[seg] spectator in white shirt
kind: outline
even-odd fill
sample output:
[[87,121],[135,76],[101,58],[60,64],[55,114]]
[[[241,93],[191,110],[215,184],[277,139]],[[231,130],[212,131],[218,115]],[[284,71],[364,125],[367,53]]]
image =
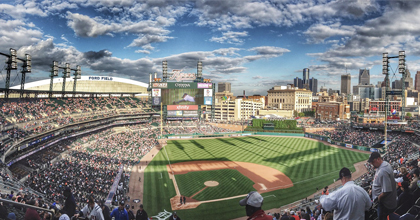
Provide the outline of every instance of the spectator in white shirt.
[[372,202],[367,193],[364,189],[359,186],[355,185],[351,177],[351,171],[345,167],[340,170],[339,179],[344,187],[328,195],[321,197],[320,202],[321,203],[318,208],[322,208],[327,211],[334,211],[334,220],[365,220],[365,211],[368,211],[372,207]]

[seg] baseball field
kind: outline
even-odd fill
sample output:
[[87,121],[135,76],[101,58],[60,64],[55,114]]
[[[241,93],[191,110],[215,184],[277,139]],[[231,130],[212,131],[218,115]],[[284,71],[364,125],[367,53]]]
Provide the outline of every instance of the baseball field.
[[[259,191],[264,198],[263,209],[267,210],[285,205],[304,198],[332,183],[338,176],[338,172],[343,166],[355,171],[353,164],[368,159],[369,155],[348,150],[332,147],[319,142],[303,138],[252,136],[247,137],[185,140],[176,140],[168,141],[166,146],[157,154],[147,167],[144,174],[144,190],[143,203],[149,216],[155,216],[165,219],[169,212],[176,210],[181,219],[232,219],[245,216],[245,208],[237,203],[250,191]],[[180,197],[186,197],[186,204],[180,204]]]

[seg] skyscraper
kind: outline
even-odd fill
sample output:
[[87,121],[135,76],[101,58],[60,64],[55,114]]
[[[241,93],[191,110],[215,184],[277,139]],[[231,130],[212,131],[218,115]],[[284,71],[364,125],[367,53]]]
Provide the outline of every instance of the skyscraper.
[[420,71],[417,71],[416,75],[415,76],[415,90],[420,91]]
[[218,92],[222,92],[226,91],[230,93],[231,91],[231,83],[225,82],[219,82],[218,85]]
[[405,81],[405,85],[404,83],[405,89],[413,89],[413,77],[412,79],[411,74],[409,70],[407,68],[406,70],[406,77],[404,81]]
[[351,75],[349,74],[344,74],[346,75],[341,75],[341,94],[351,94]]
[[297,77],[295,78],[294,79],[294,87],[296,87],[300,89],[304,88],[303,87],[302,79],[301,79]]
[[370,83],[370,71],[367,69],[360,69],[359,72],[359,84],[357,85],[369,85]]
[[318,80],[312,77],[312,78],[309,79],[309,88],[313,93],[313,95],[316,95],[317,91],[318,84]]
[[309,84],[309,75],[310,71],[309,68],[304,68],[303,71],[303,76],[302,80],[304,85],[307,84]]

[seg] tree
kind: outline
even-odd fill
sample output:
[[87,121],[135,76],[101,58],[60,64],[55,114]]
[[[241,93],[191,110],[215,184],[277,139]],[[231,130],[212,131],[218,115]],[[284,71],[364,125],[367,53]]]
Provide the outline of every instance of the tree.
[[305,113],[301,112],[297,114],[299,115],[297,116],[301,117],[305,116]]
[[305,116],[313,117],[315,114],[315,110],[311,110],[311,111],[304,112]]
[[298,113],[295,109],[293,112],[293,116],[296,117],[298,116]]
[[407,114],[406,112],[406,117],[412,117],[412,115],[409,111]]

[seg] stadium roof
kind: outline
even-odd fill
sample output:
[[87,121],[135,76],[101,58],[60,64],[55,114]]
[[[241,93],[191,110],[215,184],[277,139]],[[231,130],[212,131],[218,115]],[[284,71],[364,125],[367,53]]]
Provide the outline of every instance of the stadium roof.
[[[78,81],[98,81],[111,82],[109,81],[117,82],[126,83],[143,87],[147,88],[149,84],[129,79],[122,78],[118,77],[100,76],[81,76],[81,79],[78,79]],[[41,80],[33,82],[27,83],[25,83],[25,89],[30,89],[31,87],[35,87],[39,86],[48,85],[50,84],[50,79],[44,79],[46,80]],[[55,77],[53,83],[61,83],[63,82],[63,78],[61,77]],[[20,89],[20,85],[17,85],[10,88],[11,89]],[[73,78],[68,78],[67,80],[66,78],[66,82],[74,82]]]

